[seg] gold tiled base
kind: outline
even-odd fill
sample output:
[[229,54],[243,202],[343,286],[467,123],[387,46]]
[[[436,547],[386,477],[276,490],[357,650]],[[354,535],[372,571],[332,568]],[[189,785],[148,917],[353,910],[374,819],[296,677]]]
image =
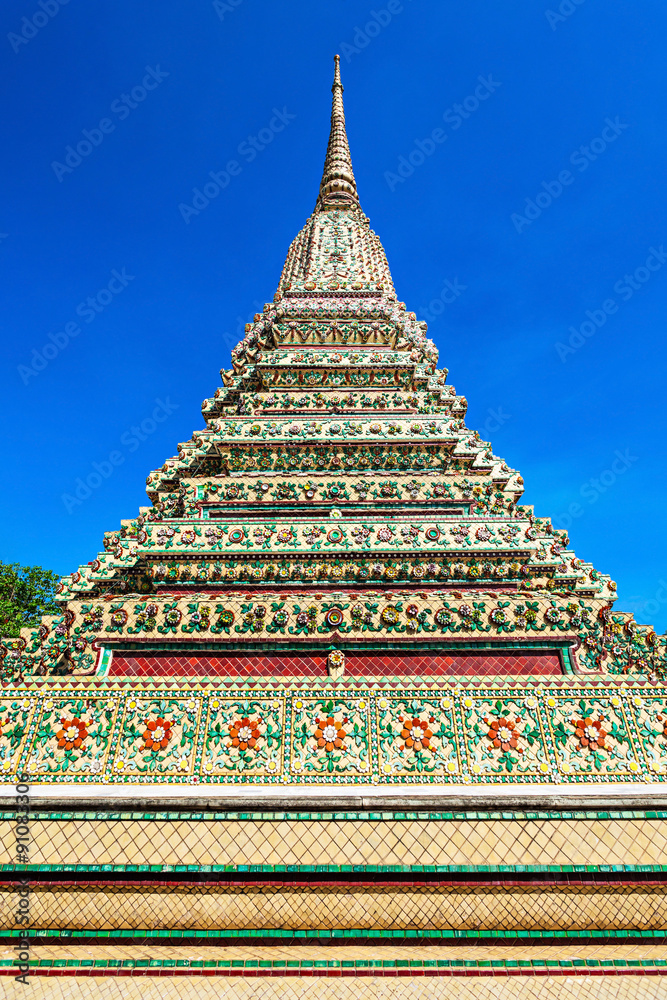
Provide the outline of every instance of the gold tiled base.
[[[246,979],[238,977],[181,977],[175,978],[143,976],[138,978],[70,977],[47,978],[35,977],[30,979],[30,996],[36,1000],[144,1000],[146,996],[155,993],[163,1000],[215,1000],[223,996],[240,1000],[361,1000],[386,1000],[390,998],[418,1000],[663,1000],[667,995],[665,977],[620,976],[586,976],[540,977],[524,976],[477,978],[456,977],[448,978],[396,978],[356,977],[343,978],[259,977]],[[0,981],[0,997],[16,998],[18,986],[11,980]]]
[[[240,930],[276,929],[290,930],[371,929],[597,930],[659,930],[667,925],[667,886],[580,885],[474,886],[468,885],[434,886],[262,885],[202,886],[198,884],[157,886],[63,886],[32,885],[30,914],[32,925],[41,928],[101,930],[118,929],[157,929]],[[13,927],[14,910],[12,892],[0,892],[0,927]]]
[[[31,844],[30,861],[35,864],[329,864],[437,865],[458,864],[536,864],[540,865],[661,864],[667,855],[667,822],[658,819],[430,820],[285,820],[277,821],[243,820],[92,819],[50,820],[35,818],[30,825]],[[0,824],[1,862],[15,861],[15,831],[8,821]]]

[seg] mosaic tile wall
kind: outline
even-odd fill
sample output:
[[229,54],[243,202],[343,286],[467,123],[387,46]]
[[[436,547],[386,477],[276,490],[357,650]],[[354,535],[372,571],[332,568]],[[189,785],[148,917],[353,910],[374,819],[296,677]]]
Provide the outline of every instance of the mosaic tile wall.
[[[62,811],[28,810],[29,839],[16,861],[16,815],[1,816],[0,938],[26,949],[14,919],[13,894],[26,885],[31,914],[26,971],[33,996],[62,999],[130,997],[330,997],[651,1000],[666,996],[667,814],[659,812],[516,813],[205,813],[152,811],[166,794],[189,799],[260,792],[251,786],[366,792],[373,785],[409,802],[447,787],[519,792],[520,786],[608,799],[618,790],[658,797],[667,777],[667,640],[613,607],[617,585],[570,550],[567,534],[520,503],[524,481],[464,420],[468,402],[449,383],[424,324],[398,300],[382,245],[359,204],[345,127],[337,56],[330,139],[315,210],[290,246],[277,290],[234,349],[220,388],[202,406],[205,425],[146,479],[150,505],[103,537],[103,551],[59,583],[60,612],[0,643],[0,779],[7,790],[18,778],[52,797]],[[12,948],[0,958],[0,995],[16,996]],[[126,785],[147,812],[108,812]],[[101,809],[73,814],[73,785]]]
[[462,689],[383,681],[368,688],[330,684],[318,690],[257,682],[245,686],[179,681],[150,685],[145,679],[139,682],[35,683],[0,699],[0,777],[9,784],[21,772],[42,783],[215,783],[438,783],[592,783],[664,781],[667,765],[667,689],[561,685],[508,686],[478,684]]
[[[443,881],[439,878],[411,885],[365,881],[333,884],[313,874],[305,884],[277,879],[234,882],[225,881],[138,884],[116,881],[112,884],[70,881],[33,885],[30,916],[37,928],[97,931],[161,929],[188,930],[313,932],[385,930],[400,931],[486,930],[510,932],[519,930],[566,931],[663,931],[667,922],[667,886],[662,882],[635,884],[599,883],[559,885],[535,879],[530,885]],[[12,920],[12,887],[0,887],[0,929],[17,926]]]
[[[57,872],[65,865],[83,865],[88,876],[102,877],[106,866],[122,875],[131,869],[153,879],[194,865],[193,871],[222,877],[226,871],[253,872],[284,878],[291,865],[313,874],[348,875],[352,880],[367,872],[379,878],[388,866],[405,873],[425,871],[441,879],[491,865],[499,878],[513,879],[516,866],[528,866],[539,874],[551,870],[574,878],[580,872],[619,868],[633,877],[644,865],[651,876],[667,871],[667,813],[628,812],[624,813],[452,813],[225,813],[73,813],[69,810],[58,813],[35,812],[31,815],[29,864]],[[0,863],[13,864],[15,840],[12,814],[0,814]]]

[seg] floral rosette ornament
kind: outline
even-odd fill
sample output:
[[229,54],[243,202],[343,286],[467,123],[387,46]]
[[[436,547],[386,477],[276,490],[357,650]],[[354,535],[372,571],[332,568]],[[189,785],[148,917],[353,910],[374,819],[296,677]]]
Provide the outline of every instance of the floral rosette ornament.
[[361,545],[367,540],[370,535],[370,530],[367,526],[363,525],[357,527],[353,529],[351,533],[356,542]]
[[157,605],[153,604],[147,604],[145,608],[138,607],[136,610],[136,625],[140,627],[145,627],[151,629],[155,627],[156,623],[156,617],[158,610]]
[[411,632],[416,632],[426,625],[428,614],[426,611],[420,611],[419,606],[415,604],[410,604],[404,609],[407,617],[406,626],[407,630]]
[[242,631],[252,631],[256,633],[262,632],[265,624],[264,620],[266,613],[266,607],[263,605],[255,605],[254,607],[250,606],[243,616],[242,623],[243,621]]
[[144,745],[143,749],[156,753],[161,749],[165,749],[172,738],[172,734],[171,730],[172,722],[161,717],[147,722],[146,729],[142,735],[144,741]]
[[380,615],[381,620],[384,625],[388,627],[394,627],[400,622],[400,614],[397,608],[392,605],[389,605],[384,608]]
[[95,607],[91,607],[87,612],[83,614],[83,624],[91,628],[97,628],[101,627],[103,615],[103,609],[100,605]]
[[[317,620],[317,609],[315,605],[311,605],[302,610],[299,606],[295,606],[296,616],[296,632],[304,632],[308,633],[315,628]],[[290,628],[289,632],[293,632],[293,628]]]
[[575,738],[578,740],[580,747],[595,750],[600,749],[607,750],[608,748],[604,741],[608,734],[603,728],[602,720],[593,720],[589,717],[581,719],[575,718],[571,720],[575,730]]
[[229,729],[229,736],[231,746],[244,752],[255,748],[260,737],[259,722],[262,720],[251,720],[247,718],[234,720]]
[[437,626],[444,629],[450,627],[454,621],[452,613],[447,608],[440,608],[435,612],[434,619]]
[[88,723],[85,719],[73,718],[61,718],[60,722],[63,728],[56,733],[56,738],[58,742],[58,748],[69,752],[74,749],[79,749],[89,734],[87,730]]
[[325,719],[318,718],[317,725],[313,735],[318,747],[325,750],[326,753],[331,753],[336,749],[341,749],[347,734],[343,728],[343,723],[336,720],[332,715]]
[[429,726],[434,720],[432,717],[428,722],[420,718],[404,719],[401,715],[398,720],[402,723],[401,738],[406,749],[417,753],[421,751],[429,751],[435,754],[436,750],[430,742],[433,737],[433,733]]
[[327,659],[327,665],[329,676],[334,679],[337,679],[344,674],[345,664],[345,654],[340,650],[334,649],[329,652]]
[[165,611],[164,618],[167,625],[171,627],[177,626],[180,622],[182,617],[181,611],[175,608],[170,609],[172,610]]
[[217,619],[214,625],[212,626],[211,631],[215,633],[223,631],[227,632],[235,622],[235,613],[231,610],[218,606],[216,610],[217,615]]
[[469,528],[465,526],[456,526],[450,529],[451,534],[459,545],[463,545],[467,539],[469,535]]
[[127,623],[128,617],[128,613],[123,609],[113,609],[110,616],[111,625],[118,629],[122,628]]
[[344,621],[344,615],[342,610],[336,607],[334,607],[327,611],[324,617],[325,622],[329,628],[336,628],[342,625]]
[[359,604],[352,606],[351,612],[351,616],[354,626],[359,627],[363,625],[371,625],[373,618],[372,611]]
[[501,749],[504,754],[511,749],[517,749],[519,733],[517,730],[515,722],[507,718],[489,720],[486,716],[483,721],[490,727],[486,737],[496,749]]

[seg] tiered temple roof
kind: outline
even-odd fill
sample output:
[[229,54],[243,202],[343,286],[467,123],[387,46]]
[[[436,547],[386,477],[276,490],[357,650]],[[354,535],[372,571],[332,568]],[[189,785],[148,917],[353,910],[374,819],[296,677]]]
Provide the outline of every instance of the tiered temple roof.
[[[301,655],[302,676],[329,676],[324,666],[331,650],[355,651],[356,674],[402,674],[417,679],[443,674],[522,676],[546,673],[657,678],[664,670],[664,640],[625,613],[613,613],[616,584],[570,550],[567,534],[520,503],[524,480],[465,422],[466,400],[450,385],[426,326],[397,296],[382,245],[360,205],[349,151],[337,57],[329,143],[315,209],[290,246],[277,291],[247,327],[215,394],[203,403],[204,425],[146,480],[151,505],[104,537],[104,552],[61,581],[58,596],[64,611],[5,644],[5,677],[120,675],[129,663],[144,675],[239,675],[239,647],[249,636],[279,659],[261,669],[280,674],[279,657]],[[375,649],[401,641],[401,656],[378,666]]]

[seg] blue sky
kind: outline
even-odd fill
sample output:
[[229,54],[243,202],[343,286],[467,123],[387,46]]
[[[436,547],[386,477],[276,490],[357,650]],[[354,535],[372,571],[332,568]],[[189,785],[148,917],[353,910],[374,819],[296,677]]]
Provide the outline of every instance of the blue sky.
[[[274,292],[287,248],[315,202],[328,133],[332,56],[340,51],[351,150],[362,204],[383,241],[400,298],[426,320],[454,386],[470,400],[468,420],[526,480],[525,501],[569,530],[576,553],[617,579],[622,607],[663,631],[667,625],[665,502],[664,320],[667,302],[667,229],[664,47],[667,9],[659,0],[469,0],[465,5],[444,0],[283,0],[170,0],[87,4],[80,0],[4,0],[0,14],[0,72],[3,107],[2,208],[0,212],[5,487],[1,494],[2,558],[68,572],[97,553],[104,534],[145,503],[144,478],[201,425],[200,401],[213,393],[244,323]],[[214,172],[226,187],[195,215],[183,210]],[[62,499],[98,468],[101,484],[75,507]],[[239,165],[224,181],[230,159]]]

